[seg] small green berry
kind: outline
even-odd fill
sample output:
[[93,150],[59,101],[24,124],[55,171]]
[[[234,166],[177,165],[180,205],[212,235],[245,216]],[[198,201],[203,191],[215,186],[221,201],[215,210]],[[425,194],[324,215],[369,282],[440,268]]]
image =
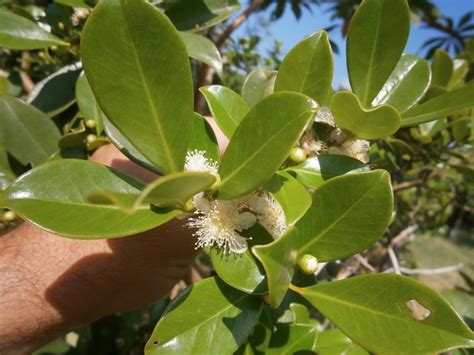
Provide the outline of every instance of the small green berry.
[[88,136],[87,134],[86,140],[87,144],[91,144],[95,142],[97,140],[97,136],[93,134],[89,134]]
[[298,147],[294,147],[296,148],[293,148],[290,154],[290,158],[293,162],[297,163],[301,163],[302,162],[306,159],[306,155],[303,149]]
[[317,258],[311,255],[307,254],[299,258],[298,265],[301,272],[308,275],[313,274],[317,271],[318,267],[318,262]]
[[96,126],[96,121],[91,119],[89,119],[85,121],[85,126],[90,129],[94,129]]

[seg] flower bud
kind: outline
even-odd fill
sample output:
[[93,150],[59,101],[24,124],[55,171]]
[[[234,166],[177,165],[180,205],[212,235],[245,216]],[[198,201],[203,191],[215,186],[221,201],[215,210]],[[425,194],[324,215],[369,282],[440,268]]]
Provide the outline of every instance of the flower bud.
[[299,258],[298,265],[301,272],[308,275],[313,274],[315,273],[318,268],[318,262],[317,258],[311,255],[307,254]]
[[296,148],[293,148],[290,154],[290,158],[293,162],[298,163],[300,163],[304,161],[306,157],[305,153],[303,149],[298,147],[294,147]]
[[97,136],[93,134],[89,134],[88,136],[87,134],[86,140],[87,144],[91,144],[95,142],[97,140]]
[[85,121],[85,126],[90,129],[94,129],[96,126],[96,121],[91,119],[89,119]]
[[3,216],[3,220],[7,222],[11,222],[15,220],[16,219],[16,215],[15,212],[11,211],[8,211],[4,212]]

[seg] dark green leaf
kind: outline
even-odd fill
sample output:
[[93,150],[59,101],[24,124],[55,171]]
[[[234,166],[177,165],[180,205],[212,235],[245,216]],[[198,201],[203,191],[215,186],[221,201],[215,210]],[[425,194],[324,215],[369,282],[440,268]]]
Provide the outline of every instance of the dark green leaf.
[[210,67],[214,69],[216,73],[220,76],[222,76],[222,59],[219,51],[213,42],[207,38],[203,36],[187,32],[180,32],[181,37],[183,40],[187,48],[188,54],[190,57],[206,64]]
[[292,279],[297,261],[298,233],[296,229],[290,228],[285,234],[270,244],[252,247],[252,251],[262,264],[264,268],[267,277],[269,296],[269,303],[273,308],[277,308],[281,303],[287,291]]
[[404,49],[409,35],[410,21],[409,8],[406,0],[364,0],[353,17],[348,31],[347,48],[347,57],[349,77],[352,89],[359,98],[363,106],[367,107],[377,95],[397,64]]
[[385,104],[392,106],[402,113],[409,109],[419,102],[426,93],[430,85],[431,77],[431,72],[429,62],[414,55],[406,54],[401,57],[399,62],[383,87],[371,104],[374,106]]
[[415,354],[438,353],[453,347],[474,345],[474,335],[446,301],[437,293],[424,285],[404,276],[387,274],[372,274],[318,285],[306,288],[295,288],[295,290],[308,300],[324,315],[352,339],[374,353],[383,354],[391,354],[398,353]]
[[194,123],[193,130],[193,135],[191,143],[189,147],[189,151],[197,150],[198,151],[204,151],[206,157],[216,162],[220,161],[219,154],[219,148],[218,144],[217,139],[212,128],[206,120],[199,114],[195,113]]
[[310,207],[312,202],[311,196],[304,186],[288,173],[284,171],[279,171],[266,183],[264,187],[281,206],[285,214],[287,225],[292,225],[303,216]]
[[89,18],[83,32],[81,46],[84,68],[91,87],[101,107],[108,118],[141,154],[165,173],[177,172],[183,170],[186,153],[191,139],[193,119],[193,89],[190,66],[186,48],[179,34],[165,15],[148,3],[141,1],[124,2],[117,0],[103,0],[97,6]]
[[358,160],[344,155],[320,155],[322,156],[317,156],[306,159],[303,163],[287,168],[287,170],[295,173],[298,180],[308,188],[315,189],[327,180],[337,176],[342,175],[351,171],[365,168],[365,164]]
[[286,56],[280,66],[275,85],[275,91],[292,91],[302,93],[312,98],[317,102],[322,105],[331,90],[331,86],[333,73],[333,60],[331,48],[327,33],[323,30],[316,32],[297,44]]
[[274,90],[275,83],[277,76],[277,71],[273,71],[268,69],[257,68],[250,73],[245,80],[243,86],[242,91],[242,95],[246,103],[251,107],[252,107],[260,101],[266,96],[270,95]]
[[336,355],[340,354],[349,355],[369,355],[369,353],[356,344],[352,342],[350,338],[343,334],[340,330],[336,329],[331,329],[318,334],[318,340],[316,346],[316,350],[318,355]]
[[261,294],[267,292],[267,285],[264,272],[260,264],[251,253],[250,248],[255,245],[263,245],[272,242],[273,238],[265,228],[258,223],[251,228],[238,233],[248,239],[249,250],[242,254],[225,254],[220,250],[215,248],[211,249],[211,257],[214,268],[219,277],[228,284],[235,288],[247,293]]
[[86,197],[94,191],[107,191],[113,193],[138,196],[144,186],[136,180],[115,170],[96,163],[80,160],[66,159],[53,161],[42,165],[28,172],[22,176],[11,185],[0,195],[0,205],[15,210],[20,216],[46,230],[65,236],[82,239],[95,239],[125,236],[149,230],[170,220],[181,213],[181,211],[152,208],[148,205],[140,207],[135,215],[129,215],[123,212],[115,206],[108,204],[98,205],[87,202]]
[[248,340],[234,355],[244,355],[265,354],[268,348],[271,336],[273,331],[273,327],[270,310],[266,307],[264,307],[261,314],[260,318]]
[[48,160],[52,154],[58,150],[58,143],[60,134],[54,123],[42,112],[18,99],[8,96],[0,96],[0,144],[4,146],[10,154],[22,164],[26,165],[30,163],[34,165],[38,165]]
[[70,45],[44,30],[33,22],[21,16],[4,11],[0,11],[0,47],[22,50],[45,48],[52,46],[59,45],[67,46]]
[[284,92],[272,94],[253,107],[241,122],[234,134],[230,142],[219,169],[221,180],[218,193],[220,199],[233,199],[249,193],[269,180],[282,164],[288,156],[304,128],[315,115],[317,108],[317,104],[307,97],[301,94]]
[[390,181],[390,176],[385,170],[374,170],[376,171],[349,174],[332,179],[320,186],[313,194],[313,203],[311,208],[301,220],[296,224],[299,234],[298,254],[302,256],[308,254],[315,256],[320,261],[328,261],[345,258],[366,249],[375,243],[383,234],[390,223],[393,209],[393,198]]
[[76,95],[77,103],[82,114],[85,119],[90,120],[94,120],[97,124],[96,128],[99,135],[103,130],[103,114],[96,100],[85,75],[83,73],[78,79],[76,83]]
[[11,182],[15,180],[15,175],[11,169],[8,159],[8,155],[6,150],[1,144],[0,147],[0,191],[5,189]]
[[214,85],[200,88],[201,93],[203,94],[207,102],[211,112],[219,127],[228,138],[230,139],[243,118],[249,111],[249,107],[242,98],[242,97],[230,89],[222,86]]
[[411,126],[441,118],[443,118],[474,106],[474,83],[449,92],[442,94],[415,107],[404,113],[402,116],[401,126],[404,127]]
[[73,104],[76,98],[75,91],[75,84],[82,70],[79,62],[62,68],[35,85],[34,90],[28,95],[28,102],[40,110],[52,117],[65,110]]
[[376,139],[385,137],[393,134],[400,128],[400,116],[396,109],[388,105],[384,105],[367,109],[362,108],[359,99],[355,95],[350,92],[341,91],[334,94],[332,98],[331,107],[334,118],[339,128],[346,129],[354,134],[359,138],[364,139]]
[[243,293],[232,288],[217,278],[208,278],[189,287],[171,302],[163,317],[156,326],[145,348],[145,355],[158,354],[230,354],[246,341],[252,330],[257,322],[262,309],[262,302],[258,297]]

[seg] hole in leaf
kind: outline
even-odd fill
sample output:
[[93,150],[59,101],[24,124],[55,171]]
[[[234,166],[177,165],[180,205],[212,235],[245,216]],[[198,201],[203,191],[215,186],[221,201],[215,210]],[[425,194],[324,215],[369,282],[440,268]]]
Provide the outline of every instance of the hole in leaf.
[[430,310],[421,305],[417,300],[413,299],[411,300],[410,300],[406,303],[408,307],[411,311],[414,318],[418,321],[420,321],[424,320],[430,316],[431,312]]
[[159,344],[159,340],[155,340],[154,342],[153,340],[153,345],[156,346],[160,345]]

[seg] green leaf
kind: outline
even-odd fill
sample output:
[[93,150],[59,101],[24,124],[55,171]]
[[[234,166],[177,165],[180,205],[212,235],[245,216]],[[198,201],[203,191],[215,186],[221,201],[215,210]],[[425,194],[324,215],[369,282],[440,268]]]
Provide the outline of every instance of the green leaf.
[[171,302],[163,317],[158,323],[146,345],[145,350],[145,355],[158,354],[229,354],[237,350],[247,339],[258,320],[262,309],[262,302],[258,297],[243,293],[232,288],[217,278],[211,277],[190,286]]
[[258,354],[265,354],[268,348],[270,340],[273,330],[273,325],[270,311],[268,307],[264,307],[261,314],[260,318],[248,340],[234,355],[243,355],[247,354],[251,355]]
[[214,69],[217,74],[222,77],[222,69],[223,71],[222,59],[219,51],[213,42],[207,38],[203,36],[187,32],[180,32],[180,35],[185,44],[186,45],[189,57],[190,57],[206,64],[210,67]]
[[217,139],[212,128],[208,122],[199,114],[195,113],[192,141],[189,147],[189,151],[197,150],[198,151],[204,151],[207,158],[217,162],[220,160],[219,153],[219,148],[218,144]]
[[294,46],[286,56],[280,66],[275,85],[275,91],[292,91],[302,93],[312,98],[321,105],[331,91],[331,87],[333,72],[333,58],[328,36],[326,31],[321,30],[316,32]]
[[405,112],[402,116],[401,126],[404,127],[416,125],[434,120],[436,119],[443,118],[474,106],[474,84],[470,84],[446,93],[442,94],[419,105]]
[[217,180],[215,176],[209,173],[195,172],[183,172],[168,175],[157,179],[145,187],[137,197],[133,200],[127,196],[117,195],[112,194],[114,193],[97,191],[88,196],[88,200],[94,202],[105,203],[108,199],[111,204],[117,203],[125,212],[134,213],[142,207],[144,202],[148,202],[156,206],[163,207],[178,207],[184,210],[188,209],[187,203],[189,199],[198,193],[211,187]]
[[278,324],[276,332],[272,336],[269,349],[266,353],[271,355],[296,354],[300,352],[309,352],[313,353],[316,347],[318,336],[318,332],[317,332],[319,324],[315,319],[310,318],[307,308],[301,304],[291,303],[290,308],[294,316],[294,322],[291,324]]
[[339,281],[335,281],[306,288],[293,288],[315,306],[318,310],[352,339],[372,352],[382,354],[415,354],[438,353],[453,347],[474,345],[474,335],[455,312],[451,306],[436,292],[424,285],[404,276],[388,274],[372,274]]
[[310,207],[312,202],[311,196],[303,185],[287,172],[283,171],[278,171],[264,186],[265,190],[270,193],[275,200],[280,204],[285,214],[287,225],[292,225],[303,216]]
[[276,79],[277,77],[277,71],[273,71],[268,69],[257,68],[250,73],[246,78],[243,84],[242,91],[242,96],[247,104],[252,107],[262,100],[264,97],[269,95],[273,93]]
[[130,235],[149,230],[167,222],[181,213],[181,211],[152,208],[148,205],[142,207],[133,215],[129,215],[123,212],[115,206],[108,204],[98,205],[87,202],[86,197],[94,191],[107,191],[113,193],[138,196],[143,186],[140,182],[113,169],[88,161],[69,159],[48,162],[24,174],[5,190],[0,196],[0,205],[12,209],[23,218],[44,229],[65,236],[81,239],[93,239],[118,237]]
[[223,21],[230,16],[241,7],[238,0],[164,0],[164,3],[169,3],[171,6],[167,9],[166,14],[172,21],[175,26],[180,30],[185,31],[200,31]]
[[0,11],[0,47],[4,47],[10,49],[25,50],[45,48],[56,45],[67,46],[70,45],[43,29],[33,22],[21,16],[4,11]]
[[303,163],[287,168],[288,171],[296,173],[296,177],[302,184],[311,189],[315,189],[328,180],[334,177],[345,174],[351,171],[365,168],[365,164],[358,160],[344,155],[321,155],[306,159]]
[[375,99],[373,100],[372,105],[376,106],[384,104],[390,105],[397,109],[401,114],[412,107],[421,100],[426,93],[430,85],[431,77],[431,72],[429,62],[414,55],[404,54],[385,84]]
[[193,120],[193,89],[190,65],[186,48],[179,34],[168,19],[157,9],[150,4],[140,0],[134,1],[104,0],[99,3],[90,16],[82,34],[81,49],[85,72],[96,98],[107,117],[141,154],[166,174],[183,170],[187,149],[191,139]]
[[242,97],[230,89],[219,85],[213,85],[211,86],[207,86],[200,88],[201,93],[203,94],[207,102],[211,112],[219,127],[228,138],[230,139],[243,118],[249,111],[249,107],[242,98]]
[[404,49],[409,35],[410,21],[409,8],[406,0],[364,0],[357,10],[351,21],[348,32],[347,47],[347,57],[349,77],[352,89],[359,98],[363,106],[368,107],[385,83],[397,64]]
[[242,236],[248,238],[249,249],[242,254],[224,254],[221,249],[212,248],[210,253],[213,266],[218,276],[225,282],[231,286],[246,293],[261,294],[266,293],[267,289],[267,283],[265,278],[265,274],[259,262],[255,259],[250,250],[251,246],[267,244],[273,241],[273,237],[264,227],[257,223],[252,227],[239,233]]
[[350,92],[336,92],[332,98],[331,107],[334,118],[339,128],[346,129],[354,134],[359,138],[364,139],[376,139],[385,137],[393,134],[400,128],[400,116],[396,109],[388,105],[384,105],[367,109],[362,108],[358,99],[355,95]]
[[349,174],[332,179],[320,186],[313,194],[313,201],[312,206],[306,214],[296,225],[299,235],[298,255],[302,256],[308,254],[315,256],[320,261],[329,261],[348,257],[366,249],[374,244],[383,234],[390,223],[393,209],[393,196],[390,181],[390,176],[385,170],[374,170],[376,171]]
[[11,169],[8,159],[8,155],[6,150],[1,144],[0,146],[0,191],[5,189],[11,182],[15,180],[16,176],[15,175]]
[[362,348],[356,344],[352,342],[352,340],[345,335],[338,329],[331,329],[318,334],[318,340],[316,346],[316,351],[318,355],[335,355],[339,354],[350,355],[369,355],[369,353]]
[[263,265],[267,278],[269,295],[268,299],[270,304],[273,308],[277,308],[281,304],[291,282],[294,273],[295,267],[297,261],[298,233],[295,228],[290,228],[285,234],[269,244],[252,247],[252,252]]
[[75,87],[77,79],[82,71],[80,63],[76,63],[62,68],[35,85],[33,90],[28,97],[28,102],[40,110],[52,117],[64,111],[74,103],[76,98],[75,91]]
[[474,295],[458,290],[443,290],[442,294],[454,308],[463,318],[466,322],[471,328],[471,330],[474,325]]
[[220,199],[233,199],[244,195],[254,190],[269,180],[274,173],[278,170],[288,156],[304,128],[314,116],[317,110],[317,104],[307,97],[301,94],[285,92],[272,94],[253,107],[241,122],[231,139],[219,169],[221,180],[218,193]]
[[137,150],[137,149],[107,118],[104,114],[102,120],[104,125],[104,129],[108,137],[119,150],[126,156],[131,160],[140,165],[159,174],[163,173],[152,163]]
[[469,65],[467,60],[463,59],[455,59],[453,62],[453,73],[451,77],[450,81],[448,85],[448,89],[452,89],[456,87],[457,85],[461,84],[463,80],[467,74],[469,70]]
[[441,49],[437,49],[433,57],[431,69],[432,69],[432,85],[437,85],[443,87],[447,87],[451,79],[453,73],[454,67],[453,62],[449,54]]
[[0,142],[14,158],[24,165],[31,163],[35,166],[47,161],[54,152],[58,151],[58,142],[60,138],[60,134],[54,123],[44,113],[16,98],[8,96],[0,96]]
[[54,2],[60,4],[65,5],[71,7],[79,8],[83,8],[90,9],[92,6],[82,0],[54,0]]
[[86,76],[83,74],[77,79],[76,86],[76,95],[77,103],[82,114],[85,119],[90,120],[94,120],[96,123],[96,129],[98,134],[101,134],[103,130],[103,114],[97,102],[91,89]]

